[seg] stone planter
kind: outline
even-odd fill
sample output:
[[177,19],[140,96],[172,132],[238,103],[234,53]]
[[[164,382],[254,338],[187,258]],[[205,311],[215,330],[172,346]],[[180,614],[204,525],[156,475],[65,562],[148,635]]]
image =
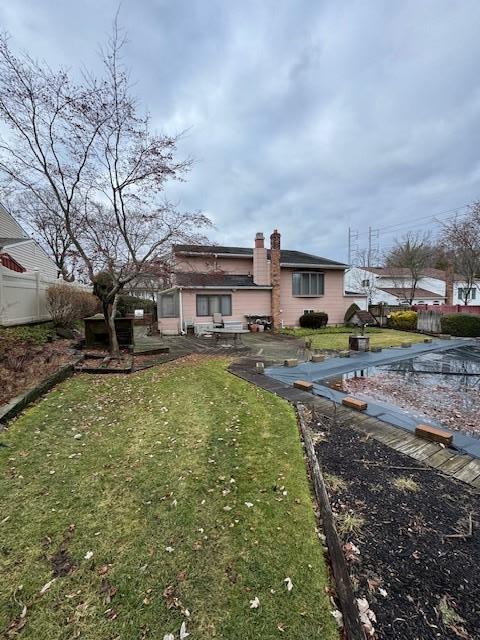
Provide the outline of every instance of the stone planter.
[[353,351],[357,351],[364,352],[369,351],[369,340],[370,340],[369,336],[361,335],[349,335],[349,349]]

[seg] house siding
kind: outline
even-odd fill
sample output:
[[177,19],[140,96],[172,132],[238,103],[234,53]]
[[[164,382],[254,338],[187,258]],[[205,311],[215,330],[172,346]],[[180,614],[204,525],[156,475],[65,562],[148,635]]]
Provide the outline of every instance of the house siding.
[[195,322],[207,322],[212,318],[196,315],[196,295],[232,295],[232,315],[224,317],[228,320],[233,320],[246,323],[246,319],[245,314],[269,315],[271,311],[271,294],[270,290],[240,290],[234,291],[226,289],[222,290],[213,289],[189,290],[182,290],[183,310],[184,320],[192,320]]
[[20,226],[0,203],[0,237],[5,238],[16,238],[27,237],[25,232],[21,226]]
[[296,271],[302,271],[299,269],[281,267],[280,290],[281,321],[284,326],[298,326],[300,317],[305,309],[312,309],[316,311],[325,311],[329,317],[329,324],[336,324],[343,323],[345,311],[351,303],[349,298],[344,296],[344,270],[324,270],[324,295],[317,297],[301,297],[293,296],[292,289],[292,274]]
[[43,278],[56,281],[58,273],[56,265],[33,240],[25,240],[27,241],[5,247],[5,250],[28,271],[39,270]]

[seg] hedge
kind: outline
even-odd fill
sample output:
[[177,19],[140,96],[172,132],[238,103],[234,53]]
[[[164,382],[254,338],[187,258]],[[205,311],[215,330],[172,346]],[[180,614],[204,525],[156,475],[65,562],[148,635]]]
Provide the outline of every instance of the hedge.
[[305,328],[318,329],[326,326],[328,322],[328,314],[321,312],[315,312],[302,315],[299,319],[300,328],[301,327]]
[[119,295],[117,303],[117,315],[123,317],[126,315],[133,314],[136,309],[143,309],[145,313],[152,313],[154,308],[155,304],[152,300],[126,295]]
[[417,329],[417,312],[409,310],[393,312],[388,316],[388,327],[396,330],[413,331]]
[[456,314],[446,314],[441,317],[441,327],[443,333],[455,336],[468,337],[480,337],[480,316],[478,315],[462,313]]

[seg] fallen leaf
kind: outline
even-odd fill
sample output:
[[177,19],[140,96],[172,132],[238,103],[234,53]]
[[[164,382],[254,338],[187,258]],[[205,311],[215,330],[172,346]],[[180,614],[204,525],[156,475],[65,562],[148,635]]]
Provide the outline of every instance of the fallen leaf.
[[250,600],[250,607],[251,609],[255,609],[259,608],[260,604],[258,597],[256,597],[252,600]]
[[183,640],[190,635],[186,630],[186,623],[184,622],[183,621],[180,630],[180,640]]
[[254,506],[253,503],[249,502],[245,502],[245,506],[247,506],[247,508],[250,508]]
[[39,593],[42,595],[51,587],[54,582],[55,582],[56,578],[53,578],[53,579],[46,583],[41,589]]
[[370,609],[369,604],[366,598],[357,598],[357,604],[359,611],[360,615],[360,619],[366,633],[371,636],[374,636],[375,632],[372,622],[376,622],[376,617],[373,611]]
[[293,589],[293,584],[290,577],[288,577],[284,579],[284,583],[286,584],[286,587],[289,592]]
[[331,613],[335,620],[339,628],[343,628],[343,616],[341,612],[337,609],[336,609],[332,611],[331,612]]
[[89,560],[93,557],[93,553],[92,551],[88,551],[85,555],[84,558],[85,560]]

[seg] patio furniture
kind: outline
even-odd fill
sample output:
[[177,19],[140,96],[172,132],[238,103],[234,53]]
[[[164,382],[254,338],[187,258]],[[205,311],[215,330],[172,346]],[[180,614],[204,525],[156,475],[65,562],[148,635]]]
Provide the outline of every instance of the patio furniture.
[[249,333],[249,331],[245,329],[233,328],[214,328],[212,331],[215,341],[218,345],[219,340],[223,337],[232,339],[234,346],[238,346],[239,344],[243,344],[241,337],[244,334]]
[[213,313],[213,321],[214,327],[222,328],[224,325],[223,317],[222,317],[221,313],[220,313],[216,312],[218,313]]
[[195,323],[194,326],[194,331],[195,335],[200,335],[209,334],[213,331],[215,327],[213,322],[206,322],[202,323]]

